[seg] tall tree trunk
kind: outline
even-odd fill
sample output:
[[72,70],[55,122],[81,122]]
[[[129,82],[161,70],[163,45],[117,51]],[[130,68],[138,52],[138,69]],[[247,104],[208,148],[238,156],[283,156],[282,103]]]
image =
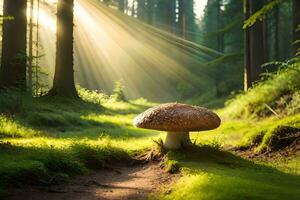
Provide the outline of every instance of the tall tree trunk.
[[[250,74],[251,62],[250,57],[250,29],[248,28],[246,28],[244,32],[245,36],[244,52],[244,90],[247,90],[250,85],[251,85]],[[250,16],[250,0],[244,0],[244,12],[245,20],[247,20]]]
[[147,0],[147,6],[146,4],[147,8],[147,23],[151,25],[153,25],[153,21],[154,7],[154,0]]
[[33,26],[33,8],[34,4],[33,0],[30,0],[30,12],[29,29],[29,42],[28,46],[29,50],[28,61],[28,85],[27,85],[29,93],[32,94],[32,89],[33,83],[32,85],[33,75]]
[[279,6],[277,5],[274,9],[274,16],[275,20],[274,24],[275,30],[274,29],[275,35],[274,39],[275,45],[275,50],[274,55],[276,60],[280,60],[279,49],[280,48],[279,45]]
[[132,0],[132,7],[131,12],[131,16],[134,17],[136,16],[136,10],[135,3],[136,5],[136,0]]
[[[222,95],[222,92],[220,88],[220,82],[222,82],[222,70],[225,66],[224,65],[216,68],[215,74],[216,88],[216,96],[219,97]],[[221,8],[222,4],[222,0],[218,0],[216,1],[217,17],[217,31],[221,30],[223,26]],[[224,33],[220,32],[219,32],[217,36],[217,47],[219,52],[223,52],[224,50]]]
[[[258,20],[255,24],[246,30],[245,31],[245,88],[246,90],[252,86],[255,81],[259,80],[262,70],[261,65],[265,62],[265,58],[264,39],[265,41],[264,34],[264,30],[263,21]],[[245,16],[247,20],[250,16],[260,9],[261,9],[263,5],[263,1],[251,0],[245,0]]]
[[0,88],[18,87],[25,91],[26,89],[26,44],[27,22],[26,10],[27,8],[27,0],[4,0],[3,5],[3,16],[11,16],[15,19],[11,20],[4,20],[3,24],[2,55],[1,59],[0,78]]
[[300,1],[298,0],[294,0],[293,11],[293,24],[294,28],[293,33],[293,38],[294,42],[293,49],[293,53],[295,56],[300,49],[300,30],[297,30],[300,24]]
[[182,38],[186,39],[187,20],[187,5],[186,0],[179,0],[178,5],[179,14],[178,18],[179,24],[179,29],[180,33],[179,33]]
[[119,11],[123,12],[124,14],[125,6],[125,0],[118,0],[118,7]]
[[53,96],[76,97],[78,97],[74,82],[73,56],[73,20],[74,16],[73,12],[74,4],[74,0],[59,0],[57,7],[57,31],[56,54],[56,62],[54,79],[53,86],[48,95]]
[[136,8],[137,12],[137,18],[143,21],[146,21],[146,7],[145,0],[137,0],[137,10]]

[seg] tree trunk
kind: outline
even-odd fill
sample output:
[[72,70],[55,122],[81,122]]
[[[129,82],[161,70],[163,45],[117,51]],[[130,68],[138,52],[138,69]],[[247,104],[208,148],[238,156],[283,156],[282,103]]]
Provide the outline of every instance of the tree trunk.
[[74,82],[73,56],[73,19],[74,17],[73,12],[74,4],[74,0],[59,0],[57,7],[57,31],[56,54],[56,60],[55,73],[54,78],[53,87],[48,94],[50,96],[77,97],[78,97]]
[[143,21],[146,21],[146,9],[145,0],[137,0],[137,10],[136,8],[137,12],[137,18]]
[[154,1],[152,0],[148,0],[147,3],[147,23],[151,25],[153,25],[153,21],[154,7]]
[[30,12],[29,29],[29,42],[28,46],[29,50],[28,61],[28,86],[27,84],[29,94],[32,94],[32,89],[33,83],[32,85],[33,75],[33,26],[34,28],[33,21],[33,8],[34,4],[33,0],[30,0]]
[[298,28],[300,24],[300,1],[298,0],[294,0],[293,11],[293,24],[294,28],[293,33],[293,39],[294,43],[293,48],[293,55],[296,55],[300,48],[300,30],[297,31]]
[[27,8],[27,1],[23,0],[4,0],[3,5],[3,16],[11,16],[15,19],[11,20],[4,20],[3,24],[2,55],[1,59],[0,78],[0,88],[18,87],[24,91],[26,90],[26,44],[27,22],[26,10]]
[[182,38],[186,39],[186,17],[187,19],[186,13],[187,15],[186,8],[186,0],[179,0],[178,5],[179,14],[178,18],[179,24],[179,33]]
[[[223,65],[218,67],[217,68],[215,72],[216,90],[216,97],[218,97],[222,96],[222,92],[220,88],[220,82],[222,82],[222,71],[225,66]],[[221,0],[217,0],[217,6],[216,4],[217,14],[217,31],[221,30],[223,26],[221,8],[222,4]],[[220,32],[219,32],[217,36],[217,49],[219,52],[223,52],[224,50],[224,33]]]
[[136,0],[132,0],[132,7],[131,12],[131,16],[134,17],[136,16],[136,7],[135,6]]
[[125,0],[119,0],[118,3],[118,7],[119,11],[123,12],[124,14],[125,6]]
[[277,5],[274,9],[274,16],[275,14],[274,18],[275,22],[274,24],[275,30],[274,29],[275,35],[274,39],[275,45],[275,50],[274,54],[275,58],[277,61],[280,60],[279,49],[280,48],[279,45],[279,6]]
[[[247,90],[250,85],[251,85],[250,76],[250,69],[251,65],[250,54],[250,32],[249,28],[246,28],[244,32],[245,36],[244,53],[244,90]],[[244,12],[245,20],[247,20],[250,16],[250,0],[244,0]]]
[[[261,65],[265,63],[265,51],[264,47],[265,42],[263,21],[258,20],[255,24],[246,30],[245,31],[245,84],[244,88],[246,90],[252,86],[254,82],[260,79],[260,75],[262,71]],[[262,1],[252,0],[245,0],[245,18],[248,19],[252,13],[253,14],[263,7]]]

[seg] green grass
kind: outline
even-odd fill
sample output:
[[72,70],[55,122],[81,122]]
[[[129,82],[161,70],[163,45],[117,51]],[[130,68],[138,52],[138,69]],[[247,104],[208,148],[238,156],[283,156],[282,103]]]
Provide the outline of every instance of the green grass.
[[191,134],[193,141],[198,145],[182,151],[169,152],[167,156],[168,160],[166,166],[171,169],[173,164],[181,166],[183,177],[169,190],[164,191],[158,196],[151,198],[156,199],[172,200],[187,199],[197,200],[252,199],[268,199],[272,200],[291,199],[299,199],[300,193],[300,157],[299,153],[292,157],[285,157],[273,159],[270,163],[260,159],[246,160],[232,153],[221,150],[239,147],[245,149],[249,148],[254,149],[255,154],[274,150],[274,143],[277,143],[276,138],[283,126],[300,128],[300,103],[299,92],[300,87],[299,83],[300,72],[299,63],[294,63],[275,74],[272,74],[266,81],[258,83],[252,89],[237,96],[227,103],[226,107],[218,111],[223,120],[221,127],[215,130]]
[[[100,93],[79,89],[81,100],[70,100],[57,98],[53,99],[41,98],[32,98],[17,91],[11,91],[0,96],[0,101],[6,105],[6,107],[1,107],[0,124],[0,187],[13,186],[20,186],[23,184],[55,184],[62,181],[67,181],[72,175],[85,173],[90,169],[97,169],[109,166],[116,162],[128,161],[135,155],[143,152],[150,148],[153,144],[152,138],[156,138],[160,136],[159,132],[138,129],[133,127],[132,123],[133,117],[154,104],[142,99],[126,102],[117,100]],[[13,98],[18,99],[17,103],[9,100]]]
[[[146,151],[155,145],[152,140],[164,137],[161,133],[155,131],[133,128],[132,121],[134,116],[155,104],[144,99],[121,101],[98,92],[85,90],[79,87],[80,100],[33,98],[15,91],[0,95],[0,105],[0,112],[0,198],[7,186],[21,186],[25,184],[32,184],[47,185],[67,181],[75,174],[84,174],[90,169],[98,169],[112,165],[116,162],[126,162],[136,155]],[[228,107],[220,111],[223,121],[221,127],[215,130],[197,133],[191,133],[192,140],[198,145],[182,151],[168,152],[165,170],[173,172],[180,168],[183,177],[172,186],[172,190],[152,198],[167,199],[288,199],[295,199],[300,196],[299,188],[300,160],[299,156],[277,160],[271,163],[267,163],[259,160],[251,161],[243,159],[232,153],[221,150],[231,147],[255,148],[257,152],[261,152],[269,148],[269,144],[278,127],[283,126],[300,127],[300,115],[292,104],[288,107],[291,114],[287,115],[287,109],[283,109],[279,116],[275,116],[264,118],[258,118],[253,115],[236,115],[239,111],[234,112],[235,104],[231,103]],[[237,105],[243,100],[235,100]],[[262,96],[259,91],[264,90],[257,90],[258,96]],[[245,109],[250,112],[246,105]]]
[[192,133],[192,138],[196,143],[201,144],[210,144],[213,146],[231,147],[236,147],[245,148],[256,147],[256,151],[259,152],[267,149],[270,139],[273,134],[275,129],[281,126],[287,126],[296,127],[300,128],[300,114],[297,114],[282,118],[278,118],[274,117],[263,119],[238,119],[224,120],[219,128],[215,130],[196,133]]
[[235,118],[253,118],[269,116],[274,114],[271,109],[281,116],[286,116],[294,114],[300,112],[300,84],[299,80],[300,74],[300,65],[299,61],[295,62],[289,61],[280,65],[283,69],[275,73],[268,75],[265,81],[259,82],[253,88],[248,91],[236,96],[231,100],[226,103],[226,107],[222,109],[221,114],[228,117]]
[[[168,168],[172,168],[173,164],[181,167],[182,178],[172,186],[171,191],[162,191],[160,196],[153,197],[153,199],[175,200],[184,199],[206,200],[227,199],[276,199],[298,199],[300,194],[299,188],[300,186],[300,155],[273,160],[269,163],[262,160],[246,160],[232,153],[221,150],[230,147],[242,147],[247,148],[255,146],[257,152],[269,147],[267,141],[270,136],[277,127],[284,125],[300,127],[300,114],[281,119],[273,118],[269,118],[262,120],[249,120],[249,119],[225,121],[219,129],[211,131],[195,133],[192,134],[192,139],[197,145],[192,148],[179,151],[169,152],[167,164]],[[260,140],[256,140],[260,134]]]
[[171,188],[171,193],[163,193],[158,197],[153,198],[156,199],[193,199],[197,200],[226,199],[281,199],[298,199],[300,194],[299,188],[300,186],[300,176],[292,173],[283,172],[280,169],[265,165],[255,162],[245,160],[233,154],[219,150],[210,146],[202,145],[194,148],[186,149],[185,152],[175,152],[169,153],[168,158],[172,161],[182,166],[183,177]]

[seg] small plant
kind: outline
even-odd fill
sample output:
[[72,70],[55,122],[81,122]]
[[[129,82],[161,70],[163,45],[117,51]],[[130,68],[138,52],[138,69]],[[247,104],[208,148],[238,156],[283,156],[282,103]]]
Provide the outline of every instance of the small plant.
[[164,164],[164,168],[167,172],[172,174],[177,173],[180,171],[180,167],[179,162],[178,162],[174,160],[166,160]]
[[24,93],[17,88],[9,88],[11,89],[3,90],[2,91],[0,95],[0,112],[4,113],[9,114],[21,113],[23,111],[24,103],[24,96],[25,98],[28,97],[24,95]]
[[235,98],[226,102],[226,108],[221,111],[228,117],[235,118],[252,118],[272,116],[275,112],[279,116],[285,116],[290,114],[294,114],[299,112],[299,95],[298,95],[300,88],[299,80],[300,72],[300,65],[296,58],[288,61],[284,62],[274,62],[266,64],[265,63],[265,67],[269,65],[276,65],[279,69],[278,71],[271,73],[265,74],[264,81],[256,83],[256,85],[248,91],[236,96]]
[[77,84],[76,88],[81,99],[90,103],[96,104],[100,105],[103,102],[108,100],[109,98],[109,96],[102,91],[96,90],[91,91],[91,90],[86,89],[78,85]]
[[117,81],[115,84],[113,92],[111,96],[111,98],[117,101],[127,101],[126,96],[125,98],[124,87],[121,81]]
[[44,70],[42,66],[39,65],[39,60],[45,55],[40,55],[38,56],[30,56],[32,57],[27,56],[27,63],[29,63],[27,67],[27,74],[28,84],[27,82],[29,92],[35,97],[40,97],[44,95],[48,92],[49,88],[48,81],[49,74]]

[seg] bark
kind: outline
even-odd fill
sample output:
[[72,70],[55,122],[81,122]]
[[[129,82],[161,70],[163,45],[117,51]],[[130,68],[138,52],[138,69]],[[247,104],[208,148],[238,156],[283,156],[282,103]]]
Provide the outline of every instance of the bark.
[[135,17],[136,11],[135,4],[136,0],[132,0],[132,5],[131,16],[134,17]]
[[125,0],[119,0],[118,3],[118,7],[119,11],[123,12],[124,14],[125,6]]
[[29,42],[28,47],[29,47],[28,64],[28,90],[30,94],[32,94],[32,90],[33,70],[33,25],[33,4],[34,4],[33,0],[30,0],[30,12],[29,29]]
[[187,5],[186,0],[179,0],[178,5],[179,14],[178,18],[179,16],[178,22],[179,20],[180,33],[179,33],[182,38],[186,39],[187,35],[186,36],[187,22]]
[[279,49],[280,48],[279,45],[279,7],[278,5],[273,9],[275,9],[274,12],[275,23],[274,24],[275,28],[274,33],[275,31],[275,53],[274,51],[275,55],[275,59],[277,60],[280,60]]
[[3,25],[2,55],[1,59],[0,78],[0,88],[18,87],[24,91],[26,90],[26,44],[27,22],[26,12],[27,6],[27,1],[23,0],[4,0],[3,5],[3,16],[11,16],[15,19],[11,20],[4,20]]
[[154,1],[152,0],[148,0],[147,3],[147,23],[151,25],[153,25],[153,21],[154,5]]
[[[217,68],[215,73],[216,89],[216,96],[218,97],[222,96],[222,92],[220,86],[219,87],[221,80],[222,82],[222,69],[226,66],[220,66],[220,68]],[[222,5],[221,0],[217,0],[217,30],[221,30],[223,26],[222,19],[221,7]],[[217,45],[219,53],[224,51],[224,33],[218,33],[217,38]]]
[[[250,73],[251,64],[250,55],[250,29],[248,28],[244,30],[245,38],[245,44],[244,61],[244,90],[247,90],[249,86],[250,84],[251,86]],[[250,0],[244,0],[244,10],[245,20],[247,20],[250,16]]]
[[[245,88],[246,90],[252,86],[254,82],[260,80],[260,75],[263,71],[261,67],[265,60],[265,48],[264,28],[263,21],[258,20],[255,24],[246,30],[245,31]],[[245,18],[249,18],[251,14],[252,14],[259,10],[263,5],[263,1],[249,0],[245,0]]]
[[143,21],[146,21],[146,9],[145,0],[137,0],[137,18]]
[[300,31],[297,31],[298,28],[300,24],[300,1],[298,0],[294,0],[293,11],[293,24],[294,28],[293,33],[293,39],[294,43],[293,48],[293,55],[296,55],[300,48]]
[[76,97],[78,97],[74,81],[73,56],[73,27],[74,29],[73,20],[74,17],[73,12],[74,4],[74,0],[59,0],[57,7],[57,31],[56,54],[56,60],[55,73],[54,78],[53,87],[48,94],[50,96]]

